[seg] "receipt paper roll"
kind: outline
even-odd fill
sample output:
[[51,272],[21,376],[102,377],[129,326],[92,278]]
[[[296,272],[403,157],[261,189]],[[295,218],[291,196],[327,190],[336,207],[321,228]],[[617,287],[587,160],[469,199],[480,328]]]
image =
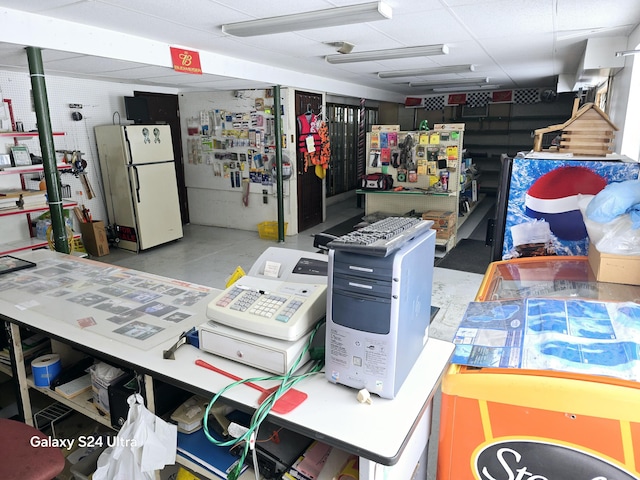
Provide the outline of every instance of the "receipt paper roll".
[[61,370],[61,362],[59,354],[48,354],[35,358],[31,364],[34,382],[35,385],[39,387],[49,387],[51,382],[57,377]]

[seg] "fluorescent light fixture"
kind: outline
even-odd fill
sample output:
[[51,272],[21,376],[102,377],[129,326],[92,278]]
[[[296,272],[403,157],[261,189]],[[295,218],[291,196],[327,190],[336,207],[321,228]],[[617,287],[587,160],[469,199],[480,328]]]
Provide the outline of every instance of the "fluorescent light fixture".
[[625,51],[619,51],[615,53],[615,57],[629,56],[632,55],[639,54],[640,52],[640,50],[627,50]]
[[412,82],[408,84],[412,87],[427,87],[436,88],[443,87],[441,88],[451,87],[471,85],[475,84],[479,86],[490,83],[488,76],[483,78],[474,78],[458,79],[448,82],[436,81]]
[[393,18],[391,6],[381,1],[360,4],[301,13],[226,24],[222,26],[222,31],[227,34],[240,37],[246,37],[337,26],[362,23]]
[[436,92],[462,92],[466,91],[487,90],[494,90],[502,87],[500,85],[470,85],[466,86],[456,87],[451,87],[433,88],[429,91]]
[[457,65],[428,68],[418,69],[400,70],[384,72],[379,72],[377,76],[381,79],[406,77],[409,76],[422,76],[429,75],[450,74],[471,72],[475,71],[475,66],[470,64],[464,65]]
[[448,54],[448,49],[447,45],[441,44],[436,45],[420,46],[393,49],[368,51],[337,55],[329,55],[324,58],[329,64],[338,64],[384,60],[439,55]]

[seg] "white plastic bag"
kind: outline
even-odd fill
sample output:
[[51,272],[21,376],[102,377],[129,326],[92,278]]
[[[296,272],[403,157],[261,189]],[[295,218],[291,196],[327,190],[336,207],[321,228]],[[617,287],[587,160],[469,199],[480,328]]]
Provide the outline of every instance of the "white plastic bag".
[[166,465],[175,463],[177,443],[177,427],[164,421],[152,413],[145,407],[142,396],[137,393],[128,397],[129,410],[127,419],[109,448],[104,451],[98,459],[96,472],[92,476],[93,480],[153,480],[155,470],[162,469]]
[[610,222],[604,224],[600,224],[604,232],[599,241],[594,244],[597,250],[602,253],[606,253],[618,255],[631,255],[635,256],[640,255],[640,229],[634,229],[631,215],[627,213],[619,216]]
[[640,229],[634,228],[632,219],[630,213],[624,213],[613,218],[613,220],[603,223],[592,220],[587,214],[588,208],[591,204],[593,198],[579,195],[578,202],[588,234],[590,243],[594,245],[599,252],[604,253],[620,255],[640,255]]

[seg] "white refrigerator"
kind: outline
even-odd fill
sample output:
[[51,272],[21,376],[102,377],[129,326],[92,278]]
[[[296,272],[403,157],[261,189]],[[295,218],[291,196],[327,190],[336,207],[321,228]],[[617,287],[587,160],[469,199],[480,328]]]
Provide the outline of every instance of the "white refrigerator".
[[94,127],[107,207],[109,224],[114,226],[119,247],[136,252],[181,238],[183,234],[170,127],[166,125],[108,125]]

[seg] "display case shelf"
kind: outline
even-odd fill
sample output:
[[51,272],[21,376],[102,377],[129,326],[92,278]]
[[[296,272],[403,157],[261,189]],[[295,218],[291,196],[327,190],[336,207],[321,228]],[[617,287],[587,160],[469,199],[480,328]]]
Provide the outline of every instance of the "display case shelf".
[[[0,217],[6,216],[19,215],[42,212],[49,210],[49,204],[40,204],[38,205],[34,205],[21,209],[17,208],[5,209],[0,209]],[[77,206],[77,202],[68,201],[64,201],[62,205],[65,209],[73,208],[73,207]]]
[[[463,147],[464,124],[435,124],[432,131],[398,131],[392,126],[388,129],[381,127],[377,133],[372,132],[367,134],[367,174],[379,173],[382,169],[394,179],[394,187],[402,186],[403,190],[357,190],[365,199],[365,215],[377,213],[389,215],[412,215],[419,216],[428,211],[451,212],[456,219],[459,213],[460,175],[467,170],[466,160],[467,156]],[[410,143],[409,151],[405,153],[408,168],[411,163],[416,171],[415,181],[410,182],[406,181],[411,175],[406,175],[404,180],[398,180],[399,167],[392,165],[378,166],[378,162],[372,165],[372,152],[379,150],[379,157],[373,156],[374,160],[401,155],[401,145],[410,138],[414,140]],[[447,252],[457,244],[457,228],[452,228],[446,238],[436,238],[436,246],[441,247]],[[443,191],[434,188],[434,180],[441,181],[444,175],[447,180],[447,189]]]

